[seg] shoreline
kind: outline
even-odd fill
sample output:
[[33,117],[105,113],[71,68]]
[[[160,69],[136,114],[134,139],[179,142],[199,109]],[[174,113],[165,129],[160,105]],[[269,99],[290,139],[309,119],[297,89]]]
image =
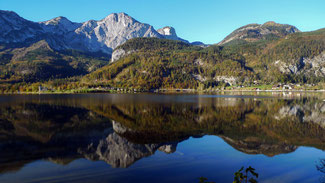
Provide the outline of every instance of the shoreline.
[[43,92],[18,92],[4,93],[0,93],[0,95],[32,95],[53,94],[86,94],[97,93],[128,94],[134,94],[149,93],[164,94],[162,93],[168,94],[168,93],[172,94],[179,93],[179,94],[184,93],[207,94],[230,92],[251,92],[258,93],[263,92],[270,93],[274,92],[279,93],[286,93],[290,92],[299,93],[321,93],[325,92],[325,89],[319,90],[206,90],[184,89],[161,89],[153,90],[145,91],[147,90],[141,91],[135,91],[119,90],[121,91],[115,90],[97,90],[91,89],[93,90],[79,90],[61,91],[57,91],[51,92],[47,91]]

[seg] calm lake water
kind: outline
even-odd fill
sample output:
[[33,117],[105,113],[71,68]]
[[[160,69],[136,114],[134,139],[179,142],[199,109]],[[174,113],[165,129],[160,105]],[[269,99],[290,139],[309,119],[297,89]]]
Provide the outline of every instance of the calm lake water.
[[232,182],[234,173],[242,167],[253,166],[259,175],[258,182],[325,182],[325,152],[325,96],[321,93],[308,94],[304,93],[272,93],[255,95],[249,94],[203,95],[177,94],[172,95],[154,94],[88,94],[66,95],[0,95],[0,182],[48,182],[52,183],[63,182],[198,182],[198,178],[202,176],[216,182]]

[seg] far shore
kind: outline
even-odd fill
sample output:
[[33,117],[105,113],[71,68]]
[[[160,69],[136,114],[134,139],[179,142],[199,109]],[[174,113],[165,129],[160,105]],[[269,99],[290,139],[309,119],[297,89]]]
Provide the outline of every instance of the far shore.
[[122,90],[114,90],[94,89],[82,89],[78,90],[73,90],[55,91],[51,91],[29,92],[16,92],[4,93],[0,93],[0,95],[14,95],[18,94],[25,95],[48,94],[74,94],[105,93],[158,93],[156,94],[163,93],[168,93],[172,94],[179,93],[185,93],[206,94],[222,93],[241,92],[259,93],[264,92],[269,93],[273,92],[277,93],[281,93],[285,92],[286,93],[290,92],[301,93],[321,93],[325,92],[325,89],[317,90],[307,90],[309,89],[301,90],[293,90],[295,89],[287,90],[250,90],[244,89],[240,90],[236,89],[216,90],[207,90],[185,89],[166,89],[144,90],[140,91],[126,90],[128,89]]

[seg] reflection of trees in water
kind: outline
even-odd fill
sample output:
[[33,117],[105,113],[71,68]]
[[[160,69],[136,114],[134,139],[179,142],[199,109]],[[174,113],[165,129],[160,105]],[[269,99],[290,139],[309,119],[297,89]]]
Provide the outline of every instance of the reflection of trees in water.
[[[164,140],[165,137],[172,137],[173,134],[194,135],[199,135],[206,134],[217,135],[229,138],[236,142],[242,142],[233,144],[247,144],[247,147],[265,147],[266,152],[269,147],[287,148],[284,152],[290,152],[290,149],[296,149],[296,146],[304,145],[325,149],[325,133],[321,120],[325,120],[325,114],[318,108],[324,104],[316,100],[285,100],[269,99],[265,100],[241,99],[232,98],[230,99],[211,99],[210,103],[203,105],[183,104],[155,105],[144,103],[137,104],[133,103],[127,104],[104,104],[100,110],[93,108],[88,108],[94,111],[118,122],[130,130],[120,134],[129,139],[140,139],[136,137],[142,136],[142,141]],[[294,110],[295,106],[300,106],[298,110]],[[281,153],[280,149],[276,154]],[[267,147],[262,145],[267,143]],[[314,122],[317,118],[318,121]],[[283,109],[288,108],[289,110]]]
[[[83,157],[93,160],[103,160],[115,167],[127,167],[139,159],[151,155],[158,150],[168,153],[174,153],[178,142],[185,140],[191,136],[200,137],[207,134],[219,136],[236,149],[249,154],[264,154],[270,156],[294,151],[299,145],[311,146],[324,150],[325,131],[322,124],[324,105],[316,100],[243,99],[239,98],[203,98],[186,102],[154,102],[120,99],[104,100],[100,97],[90,98],[77,98],[73,97],[64,99],[34,100],[25,100],[0,106],[0,131],[1,153],[0,160],[5,170],[18,169],[10,167],[11,164],[20,167],[25,163],[39,159],[47,159],[55,163],[66,164],[77,158]],[[10,156],[16,151],[16,157]]]
[[[159,150],[168,153],[173,153],[176,149],[177,142],[169,143],[141,144],[133,143],[114,132],[111,120],[96,113],[88,110],[82,107],[76,108],[68,106],[28,103],[22,105],[15,105],[0,109],[0,125],[6,128],[1,128],[0,133],[0,172],[4,173],[12,171],[17,171],[27,163],[41,159],[45,159],[55,163],[65,165],[78,158],[86,158],[92,160],[101,160],[106,162],[113,167],[128,167],[136,161],[144,157],[152,155],[155,151]],[[115,127],[115,131],[124,127]]]
[[325,174],[325,159],[320,159],[318,164],[316,166],[317,170]]
[[[320,159],[318,163],[316,165],[316,169],[320,172],[325,174],[325,159]],[[325,183],[325,175],[323,176],[319,179],[321,183]]]

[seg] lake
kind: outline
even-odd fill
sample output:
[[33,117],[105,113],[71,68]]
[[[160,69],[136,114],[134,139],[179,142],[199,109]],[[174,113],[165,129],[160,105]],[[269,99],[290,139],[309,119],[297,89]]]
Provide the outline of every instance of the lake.
[[220,182],[233,182],[234,173],[242,167],[252,166],[259,175],[258,182],[325,182],[325,176],[325,123],[325,97],[323,93],[229,93],[214,95],[174,94],[103,94],[40,95],[0,95],[0,182],[23,182],[27,183],[36,182],[152,182],[199,182],[199,177],[206,177],[209,181]]

